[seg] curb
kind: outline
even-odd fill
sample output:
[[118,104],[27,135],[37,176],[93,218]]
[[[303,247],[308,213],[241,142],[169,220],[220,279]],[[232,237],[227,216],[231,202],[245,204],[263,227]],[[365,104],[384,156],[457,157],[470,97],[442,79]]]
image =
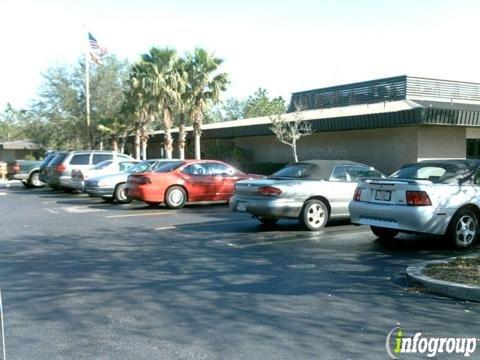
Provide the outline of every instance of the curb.
[[435,279],[425,275],[422,270],[428,265],[446,263],[459,257],[453,257],[442,260],[427,261],[412,265],[407,268],[407,276],[414,282],[422,284],[429,292],[454,298],[478,302],[480,302],[480,286],[462,284]]

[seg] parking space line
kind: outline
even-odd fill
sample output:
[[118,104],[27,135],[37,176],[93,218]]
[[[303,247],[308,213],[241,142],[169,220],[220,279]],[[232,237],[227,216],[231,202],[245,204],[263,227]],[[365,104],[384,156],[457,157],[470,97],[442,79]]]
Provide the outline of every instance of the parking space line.
[[175,213],[173,212],[167,211],[169,212],[157,212],[151,213],[153,212],[147,213],[130,214],[114,215],[105,216],[105,218],[114,218],[133,217],[149,216],[162,215],[170,215]]
[[[269,241],[254,243],[238,244],[230,242],[227,242],[226,245],[232,247],[241,249],[244,248],[258,246],[273,245],[277,244],[290,243],[305,241],[310,241],[314,240],[317,241],[321,241],[322,237],[315,239],[311,237],[301,237],[303,238],[298,238],[282,240],[274,241]],[[363,231],[359,232],[352,232],[348,233],[331,235],[329,236],[327,232],[322,234],[327,235],[322,238],[334,239],[335,238],[349,236],[362,235],[371,234],[371,231]]]
[[4,192],[0,192],[0,196],[3,196],[8,194]]
[[51,209],[47,208],[44,208],[42,209],[50,213],[54,214],[58,214],[60,212],[56,211],[55,211]]
[[176,229],[176,227],[174,226],[166,226],[162,227],[155,228],[153,229],[159,231],[162,230],[167,230]]

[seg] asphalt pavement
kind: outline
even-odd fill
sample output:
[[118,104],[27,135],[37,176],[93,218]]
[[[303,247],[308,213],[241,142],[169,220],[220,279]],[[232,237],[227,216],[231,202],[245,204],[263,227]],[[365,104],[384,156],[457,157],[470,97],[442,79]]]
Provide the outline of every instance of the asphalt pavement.
[[[366,227],[356,227],[345,221],[337,221],[318,234],[305,231],[294,221],[280,221],[276,227],[266,228],[245,214],[234,214],[224,205],[192,205],[173,211],[161,207],[153,209],[140,203],[113,205],[81,195],[66,194],[45,189],[25,189],[20,186],[0,187],[0,285],[3,297],[7,359],[343,359],[386,359],[385,339],[388,333],[396,326],[434,336],[453,337],[479,337],[480,304],[441,297],[425,293],[408,283],[405,276],[406,267],[413,262],[452,256],[462,253],[448,247],[441,238],[405,236],[393,241],[383,242],[375,238]],[[480,358],[479,350],[469,358]]]

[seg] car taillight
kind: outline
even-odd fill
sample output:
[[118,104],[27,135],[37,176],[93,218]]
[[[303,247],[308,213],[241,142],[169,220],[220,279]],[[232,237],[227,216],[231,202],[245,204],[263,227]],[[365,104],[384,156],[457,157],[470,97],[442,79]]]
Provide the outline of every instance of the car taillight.
[[14,173],[16,173],[20,171],[20,164],[18,163],[14,163],[12,169]]
[[56,171],[57,173],[61,173],[66,170],[66,165],[64,164],[60,164],[56,166]]
[[141,185],[147,184],[151,184],[152,182],[150,178],[145,176],[143,176],[138,179],[137,183]]
[[358,186],[355,190],[353,198],[354,201],[360,201],[361,194],[363,189],[359,187]]
[[281,194],[282,192],[282,190],[278,188],[270,186],[268,186],[258,187],[257,192],[258,194],[266,196],[277,196]]
[[429,197],[427,193],[424,191],[406,191],[406,199],[407,205],[412,206],[431,206],[431,202]]

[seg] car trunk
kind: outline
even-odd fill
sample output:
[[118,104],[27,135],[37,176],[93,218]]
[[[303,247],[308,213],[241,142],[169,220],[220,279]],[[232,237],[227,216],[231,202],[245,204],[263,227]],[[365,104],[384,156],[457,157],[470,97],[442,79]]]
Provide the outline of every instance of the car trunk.
[[273,186],[273,187],[281,185],[277,179],[268,179],[267,178],[263,179],[237,182],[235,185],[235,194],[240,195],[249,196],[253,196],[258,195],[258,189],[261,187]]
[[376,203],[398,205],[407,205],[407,192],[428,192],[434,184],[428,180],[395,179],[384,179],[380,180],[366,180],[358,187],[362,189],[360,197],[360,201],[367,201],[372,203]]

